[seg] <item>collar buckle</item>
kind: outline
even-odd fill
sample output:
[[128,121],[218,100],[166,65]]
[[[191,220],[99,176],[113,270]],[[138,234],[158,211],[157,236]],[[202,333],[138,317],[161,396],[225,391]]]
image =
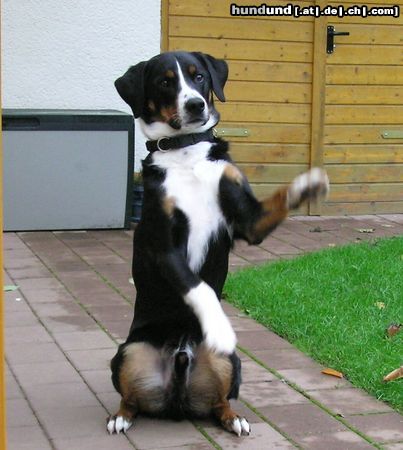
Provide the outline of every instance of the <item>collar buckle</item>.
[[169,150],[170,149],[165,149],[161,148],[160,144],[161,140],[166,139],[170,139],[166,136],[162,136],[164,137],[160,137],[157,141],[156,145],[159,151],[164,152],[168,152]]

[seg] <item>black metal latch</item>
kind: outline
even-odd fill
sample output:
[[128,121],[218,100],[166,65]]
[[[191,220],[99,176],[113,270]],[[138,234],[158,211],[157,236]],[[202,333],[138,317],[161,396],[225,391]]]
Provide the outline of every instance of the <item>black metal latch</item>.
[[336,32],[335,27],[330,25],[331,26],[327,26],[327,53],[329,54],[333,53],[336,46],[335,47],[334,40],[334,36],[347,36],[351,34],[348,32]]

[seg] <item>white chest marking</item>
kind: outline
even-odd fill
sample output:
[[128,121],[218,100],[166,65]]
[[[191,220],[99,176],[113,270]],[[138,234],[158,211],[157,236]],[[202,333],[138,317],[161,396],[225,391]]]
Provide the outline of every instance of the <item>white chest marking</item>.
[[189,267],[195,272],[199,270],[204,262],[208,247],[209,240],[214,236],[225,222],[218,200],[218,190],[219,182],[226,164],[226,161],[208,161],[206,157],[212,144],[205,142],[201,143],[166,153],[156,152],[153,156],[154,163],[160,167],[166,169],[166,178],[163,185],[167,196],[174,198],[176,207],[180,209],[187,217],[189,224],[189,234],[187,247]]

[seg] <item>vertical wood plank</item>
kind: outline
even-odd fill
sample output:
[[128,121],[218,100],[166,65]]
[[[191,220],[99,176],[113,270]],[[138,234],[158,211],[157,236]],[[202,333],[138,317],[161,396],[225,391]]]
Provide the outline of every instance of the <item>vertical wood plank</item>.
[[169,0],[161,0],[161,31],[160,46],[161,52],[164,52],[169,50]]
[[[326,52],[327,22],[327,17],[323,17],[314,19],[313,67],[312,94],[311,140],[310,157],[310,167],[318,166],[322,168],[323,164],[324,149],[323,147],[324,137],[325,95],[326,83],[326,60],[327,56]],[[309,206],[309,215],[320,215],[320,203],[315,202],[311,202]],[[314,3],[322,9],[326,4],[326,0],[318,0]]]

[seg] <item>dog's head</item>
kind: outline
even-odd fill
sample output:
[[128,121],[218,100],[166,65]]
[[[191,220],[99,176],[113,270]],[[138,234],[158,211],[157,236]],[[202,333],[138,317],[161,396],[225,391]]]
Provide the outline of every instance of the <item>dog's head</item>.
[[149,60],[141,62],[134,66],[130,67],[126,73],[115,81],[115,85],[120,95],[131,107],[135,118],[141,118],[143,131],[151,139],[156,139],[160,137],[204,131],[215,125],[219,119],[219,115],[214,106],[212,91],[220,101],[225,101],[223,90],[228,76],[228,67],[225,61],[200,52],[168,52],[156,56]]

